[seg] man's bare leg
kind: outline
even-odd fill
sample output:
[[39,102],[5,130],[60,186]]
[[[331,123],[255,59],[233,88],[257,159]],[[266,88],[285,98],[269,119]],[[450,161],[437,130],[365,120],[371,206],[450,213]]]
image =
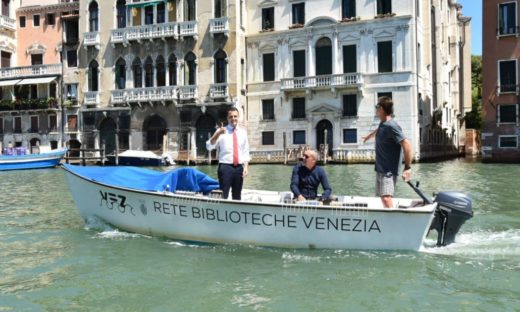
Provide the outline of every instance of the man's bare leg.
[[392,202],[393,197],[388,195],[382,195],[381,198],[383,205],[386,208],[393,208],[393,200]]

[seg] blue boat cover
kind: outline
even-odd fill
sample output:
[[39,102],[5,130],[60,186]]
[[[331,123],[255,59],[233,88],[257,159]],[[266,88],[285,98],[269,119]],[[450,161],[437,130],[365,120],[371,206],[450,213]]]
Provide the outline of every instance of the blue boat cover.
[[219,187],[218,181],[203,173],[193,168],[180,168],[165,172],[161,172],[153,170],[136,167],[126,167],[77,166],[64,164],[63,166],[68,170],[88,179],[109,185],[134,189],[148,191],[170,191],[168,192],[182,191],[201,192],[206,194]]

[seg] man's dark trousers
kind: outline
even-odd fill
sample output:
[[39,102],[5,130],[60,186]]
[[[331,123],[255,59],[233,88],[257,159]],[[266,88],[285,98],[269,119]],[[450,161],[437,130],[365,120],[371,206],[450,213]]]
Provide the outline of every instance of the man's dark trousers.
[[222,191],[224,199],[227,199],[231,187],[232,193],[232,200],[241,200],[241,192],[243,184],[243,166],[239,164],[236,167],[231,164],[219,164],[218,171],[218,176],[220,187]]

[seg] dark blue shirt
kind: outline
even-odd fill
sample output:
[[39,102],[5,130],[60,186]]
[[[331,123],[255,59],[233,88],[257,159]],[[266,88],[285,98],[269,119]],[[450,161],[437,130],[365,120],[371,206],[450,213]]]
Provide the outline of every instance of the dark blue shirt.
[[401,162],[401,153],[402,147],[400,143],[405,139],[405,137],[400,126],[393,119],[380,123],[376,135],[376,153],[375,170],[380,173],[386,174],[391,173],[396,176],[398,175],[398,169]]
[[321,183],[324,190],[322,196],[322,200],[326,200],[330,197],[332,190],[329,184],[327,176],[323,168],[316,166],[311,170],[310,170],[302,164],[297,164],[293,169],[291,183],[290,187],[296,198],[300,195],[300,194],[307,199],[316,199],[317,195],[317,191],[320,183]]

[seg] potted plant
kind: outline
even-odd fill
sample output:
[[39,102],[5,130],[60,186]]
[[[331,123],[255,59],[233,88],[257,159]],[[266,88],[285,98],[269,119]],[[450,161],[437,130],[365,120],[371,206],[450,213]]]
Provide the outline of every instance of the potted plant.
[[387,13],[383,14],[379,14],[374,17],[376,18],[385,18],[392,17],[396,15],[395,13]]
[[52,97],[49,97],[46,102],[47,108],[56,108],[57,106],[57,102],[56,98]]
[[264,22],[263,29],[262,28],[261,32],[266,32],[273,31],[274,29],[271,25],[271,24],[269,20],[265,20]]
[[69,108],[73,106],[73,101],[69,99],[68,99],[64,101],[62,105],[64,106],[62,107]]
[[13,106],[13,101],[8,99],[3,99],[1,100],[0,101],[0,109],[1,111],[5,111],[12,110]]
[[361,20],[361,17],[359,16],[354,16],[349,18],[347,17],[346,17],[341,20],[340,19],[340,23],[345,23],[357,21]]

